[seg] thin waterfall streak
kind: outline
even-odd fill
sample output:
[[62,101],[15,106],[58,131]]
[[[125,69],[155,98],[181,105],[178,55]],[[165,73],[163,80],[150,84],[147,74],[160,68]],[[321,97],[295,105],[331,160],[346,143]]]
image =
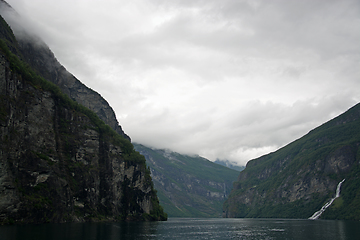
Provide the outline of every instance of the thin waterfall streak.
[[335,197],[331,199],[326,203],[324,205],[320,210],[316,212],[310,217],[307,219],[313,220],[318,219],[325,210],[332,204],[334,200],[340,196],[340,189],[342,184],[345,180],[344,178],[342,181],[338,183],[336,190],[336,192]]
[[340,189],[342,184],[345,180],[344,178],[338,185],[336,191],[336,197],[334,198],[338,198],[340,195]]

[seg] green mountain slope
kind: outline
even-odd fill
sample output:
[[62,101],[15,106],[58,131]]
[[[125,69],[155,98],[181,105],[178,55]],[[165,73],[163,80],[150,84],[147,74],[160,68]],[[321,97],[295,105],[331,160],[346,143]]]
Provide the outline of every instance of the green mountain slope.
[[335,219],[360,219],[360,169],[359,165],[360,155],[360,103],[330,121],[311,131],[305,136],[274,152],[248,162],[245,170],[241,172],[228,199],[224,204],[224,217],[270,217],[293,218],[307,218],[320,209],[330,198],[334,197],[337,184],[342,180],[346,179],[341,188],[341,195],[321,217]]
[[239,173],[238,171],[216,164],[204,158],[197,156],[189,156],[169,151],[149,148],[139,144],[134,144],[135,149],[145,156],[148,165],[151,169],[151,173],[155,188],[157,191],[160,202],[169,217],[220,217],[222,214],[222,205],[231,189],[233,183],[236,179]]

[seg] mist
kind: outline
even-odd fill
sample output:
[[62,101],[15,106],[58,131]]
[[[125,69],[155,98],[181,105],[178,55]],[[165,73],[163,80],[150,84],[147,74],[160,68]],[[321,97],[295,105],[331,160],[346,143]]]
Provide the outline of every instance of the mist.
[[[95,0],[89,1],[7,0],[23,20],[21,24],[29,32],[35,33],[50,47],[61,64],[87,86],[100,93],[112,106],[123,129],[135,142],[152,147],[170,149],[180,153],[197,154],[210,160],[226,159],[241,165],[252,159],[276,150],[304,135],[309,131],[345,111],[360,101],[360,47],[360,3],[355,0],[335,1],[309,1],[238,1],[232,0],[220,1],[117,1],[113,0],[105,1]],[[17,35],[21,34],[14,20],[11,24]]]

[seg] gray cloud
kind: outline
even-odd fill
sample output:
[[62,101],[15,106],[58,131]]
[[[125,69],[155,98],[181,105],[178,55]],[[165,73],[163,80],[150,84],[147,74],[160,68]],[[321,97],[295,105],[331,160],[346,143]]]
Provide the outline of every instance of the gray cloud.
[[275,150],[305,134],[310,130],[349,108],[360,100],[359,75],[360,5],[357,0],[331,1],[314,0],[292,1],[281,0],[269,1],[226,0],[220,1],[211,0],[173,1],[160,0],[146,1],[95,0],[91,1],[7,0],[26,21],[26,27],[37,33],[51,48],[62,64],[83,82],[106,98],[114,109],[121,125],[134,141],[159,148],[167,148],[184,153],[199,154],[212,160],[222,158],[243,164],[250,159]]

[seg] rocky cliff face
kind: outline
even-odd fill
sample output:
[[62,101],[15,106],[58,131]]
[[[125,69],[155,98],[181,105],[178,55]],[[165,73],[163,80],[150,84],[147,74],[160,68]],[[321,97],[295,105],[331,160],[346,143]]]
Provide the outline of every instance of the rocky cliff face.
[[[14,33],[17,39],[17,44],[16,48],[12,48],[13,52],[16,50],[19,57],[21,57],[24,62],[28,63],[37,74],[59,86],[63,93],[67,94],[71,99],[77,102],[95,112],[99,117],[103,121],[121,135],[130,140],[130,137],[124,133],[116,118],[115,113],[106,100],[98,93],[92,90],[86,86],[64,68],[58,61],[50,49],[40,38],[23,28],[17,18],[20,18],[11,7],[5,1],[0,0],[0,13],[5,13],[10,26],[14,26]],[[7,33],[2,35],[2,37],[8,37]]]
[[115,132],[102,121],[93,112],[79,104],[72,101],[56,86],[38,76],[32,69],[22,62],[9,49],[16,49],[15,38],[1,17],[1,32],[9,35],[1,39],[0,60],[0,224],[7,223],[31,223],[100,220],[162,220],[167,219],[159,204],[149,172],[146,166],[144,157],[135,151],[129,141]]
[[103,218],[108,220],[135,219],[145,219],[145,214],[150,214],[154,207],[153,203],[157,201],[150,177],[146,170],[145,162],[127,161],[124,155],[125,148],[98,129],[97,125],[93,123],[89,117],[67,106],[51,92],[38,89],[27,82],[11,70],[4,56],[0,54],[0,94],[1,98],[0,145],[0,222],[12,221],[25,223],[30,222],[47,222],[82,221],[90,219],[99,220]]
[[38,39],[36,41],[30,36],[26,38],[23,37],[18,41],[19,45],[19,49],[24,59],[32,68],[36,70],[39,75],[52,82],[61,88],[62,92],[68,95],[73,100],[95,112],[99,117],[102,120],[117,132],[129,140],[130,140],[130,137],[124,133],[116,118],[115,113],[106,100],[98,93],[87,87],[66,70],[57,60],[54,55],[48,47]]
[[360,103],[345,113],[313,130],[303,137],[277,151],[248,162],[245,170],[241,172],[229,198],[224,205],[224,217],[274,217],[307,218],[320,209],[322,205],[335,195],[337,185],[341,180],[346,179],[341,188],[341,197],[334,202],[334,206],[324,213],[324,218],[352,219],[358,218],[352,212],[359,212],[360,202],[359,186],[360,162]]

